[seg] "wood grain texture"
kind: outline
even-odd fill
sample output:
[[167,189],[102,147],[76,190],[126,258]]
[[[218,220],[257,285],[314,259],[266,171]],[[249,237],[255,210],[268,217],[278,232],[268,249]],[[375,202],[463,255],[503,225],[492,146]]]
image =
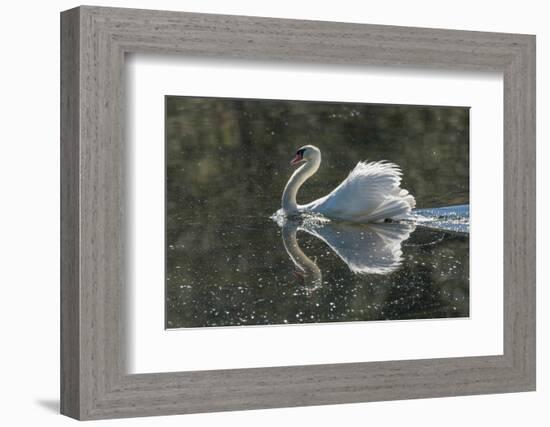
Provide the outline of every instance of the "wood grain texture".
[[60,345],[61,365],[60,369],[61,403],[61,412],[73,417],[78,417],[80,413],[80,364],[79,327],[80,323],[79,254],[79,147],[79,107],[80,83],[78,78],[80,65],[79,60],[79,10],[71,10],[62,15],[61,26],[61,125],[60,134],[61,138],[60,161],[62,166],[61,183],[61,267],[61,334]]
[[[62,13],[62,218],[62,413],[77,419],[92,419],[311,405],[535,390],[535,36],[355,24],[92,7],[82,7]],[[420,360],[128,375],[125,367],[126,349],[125,301],[129,277],[126,253],[128,242],[125,215],[127,205],[124,56],[129,53],[172,54],[194,57],[310,63],[351,67],[370,65],[468,70],[502,71],[504,76],[504,212],[504,355],[496,356]]]

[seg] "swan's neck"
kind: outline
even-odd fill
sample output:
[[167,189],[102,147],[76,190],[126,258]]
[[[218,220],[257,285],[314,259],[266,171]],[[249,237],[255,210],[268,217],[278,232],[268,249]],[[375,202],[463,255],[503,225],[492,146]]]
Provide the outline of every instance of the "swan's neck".
[[294,213],[298,212],[298,206],[296,200],[296,196],[299,189],[305,181],[315,173],[318,169],[321,161],[320,158],[316,158],[307,162],[295,171],[287,183],[284,190],[282,198],[282,208],[285,213]]

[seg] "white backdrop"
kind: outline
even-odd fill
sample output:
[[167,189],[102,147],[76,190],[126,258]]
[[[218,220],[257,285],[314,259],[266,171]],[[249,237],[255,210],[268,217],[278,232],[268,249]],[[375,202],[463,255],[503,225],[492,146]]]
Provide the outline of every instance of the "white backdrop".
[[[59,11],[79,4],[72,1],[6,3],[3,8],[1,86],[2,148],[0,160],[0,179],[3,204],[0,210],[2,275],[1,282],[3,294],[0,313],[2,328],[0,360],[4,369],[0,390],[3,406],[0,416],[4,425],[67,425],[72,421],[58,415],[59,353],[59,220]],[[186,425],[190,426],[257,425],[269,426],[311,424],[319,426],[363,422],[371,424],[422,426],[463,426],[473,423],[489,423],[500,426],[547,425],[549,420],[547,404],[550,399],[550,373],[545,362],[550,338],[547,329],[549,293],[543,286],[550,276],[541,268],[549,252],[543,243],[544,237],[550,237],[543,213],[550,208],[547,182],[550,173],[544,165],[549,160],[548,149],[541,142],[549,138],[548,126],[542,119],[550,115],[547,77],[550,73],[549,29],[543,2],[527,0],[519,2],[461,0],[451,5],[438,1],[359,2],[350,0],[331,2],[283,0],[260,2],[251,0],[135,1],[96,1],[99,5],[235,14],[478,30],[529,33],[537,33],[538,77],[538,231],[538,337],[538,392],[480,396],[255,411],[110,421],[110,425]]]
[[[130,204],[128,217],[132,242],[129,254],[129,372],[134,373],[302,365],[502,354],[502,232],[503,144],[502,140],[503,86],[501,73],[395,69],[383,67],[362,67],[360,71],[334,67],[305,66],[295,67],[284,62],[272,63],[194,60],[145,55],[133,55],[126,60],[128,123]],[[299,99],[419,105],[470,106],[470,256],[470,318],[368,322],[224,328],[202,328],[164,331],[164,285],[164,146],[150,141],[164,141],[164,98],[165,94],[272,99]],[[202,351],[213,342],[224,353]]]

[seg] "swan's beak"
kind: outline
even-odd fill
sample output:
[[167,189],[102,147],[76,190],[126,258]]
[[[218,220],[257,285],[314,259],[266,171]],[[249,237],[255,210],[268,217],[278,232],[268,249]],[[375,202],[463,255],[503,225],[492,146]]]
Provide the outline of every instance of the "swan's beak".
[[291,160],[290,164],[293,165],[300,163],[302,160],[303,162],[303,156],[300,154],[296,154],[294,158]]

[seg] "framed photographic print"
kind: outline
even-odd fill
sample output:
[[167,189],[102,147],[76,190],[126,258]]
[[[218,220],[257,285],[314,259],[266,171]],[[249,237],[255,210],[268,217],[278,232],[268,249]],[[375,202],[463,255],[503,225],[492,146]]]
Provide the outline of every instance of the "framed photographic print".
[[535,390],[535,36],[82,6],[61,14],[62,221],[61,346],[61,413],[81,420]]

